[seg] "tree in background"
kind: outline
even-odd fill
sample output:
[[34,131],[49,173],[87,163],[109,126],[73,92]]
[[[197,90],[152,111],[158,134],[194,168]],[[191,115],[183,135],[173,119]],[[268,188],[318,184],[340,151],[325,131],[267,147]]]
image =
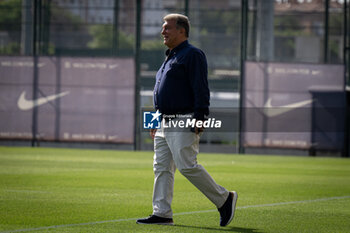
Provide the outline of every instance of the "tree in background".
[[[88,47],[94,49],[109,49],[113,48],[113,25],[111,24],[100,24],[96,25],[90,26],[89,31],[90,36],[91,35],[92,39],[89,43],[88,41]],[[132,35],[128,35],[125,33],[121,31],[118,32],[117,46],[119,50],[133,50],[135,41],[134,37]]]
[[0,35],[2,42],[0,45],[0,54],[15,54],[20,52],[21,28],[21,0],[10,0],[6,1],[0,1]]

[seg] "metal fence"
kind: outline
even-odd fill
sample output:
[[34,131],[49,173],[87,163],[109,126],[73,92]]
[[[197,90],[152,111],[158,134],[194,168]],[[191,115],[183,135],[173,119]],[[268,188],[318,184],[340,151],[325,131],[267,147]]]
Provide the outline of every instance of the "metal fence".
[[[134,59],[135,67],[129,71],[134,72],[135,82],[134,114],[133,143],[135,148],[150,148],[151,144],[146,134],[139,129],[141,108],[152,106],[151,95],[156,71],[164,59],[164,47],[160,35],[163,15],[173,12],[187,14],[191,22],[190,42],[199,47],[206,53],[209,67],[209,83],[211,91],[211,108],[230,112],[236,129],[224,134],[208,134],[201,140],[209,148],[215,145],[227,146],[231,151],[237,151],[241,145],[239,140],[240,126],[239,108],[240,94],[245,61],[320,64],[345,64],[345,75],[349,81],[349,24],[347,18],[349,14],[349,0],[270,0],[266,1],[252,0],[130,0],[1,0],[0,5],[0,56],[35,57],[95,57],[97,64],[99,59],[105,58],[118,59]],[[35,71],[31,75],[33,82],[33,97],[40,97],[40,87],[35,85]],[[5,73],[1,73],[0,84],[3,88],[6,84]],[[38,121],[38,116],[33,111],[33,120],[31,124]],[[44,74],[39,80],[44,80],[47,78]],[[40,131],[40,121],[36,127]]]

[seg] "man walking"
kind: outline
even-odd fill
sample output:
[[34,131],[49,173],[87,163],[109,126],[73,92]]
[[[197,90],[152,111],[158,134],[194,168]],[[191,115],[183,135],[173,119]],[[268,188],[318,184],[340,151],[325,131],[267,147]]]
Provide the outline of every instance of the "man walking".
[[[216,206],[220,214],[220,226],[226,226],[231,222],[234,216],[237,199],[237,193],[233,191],[231,192],[216,183],[213,179],[203,167],[197,163],[197,155],[199,151],[199,140],[203,130],[204,129],[196,127],[192,130],[184,128],[171,129],[162,127],[157,130],[152,129],[150,133],[154,141],[154,171],[155,177],[153,195],[153,213],[150,217],[136,220],[138,224],[156,224],[173,225],[171,204],[173,196],[174,180],[174,175],[176,168]],[[161,33],[164,39],[164,44],[169,48],[166,52],[167,57],[157,73],[154,91],[154,105],[155,109],[160,111],[164,116],[169,115],[189,115],[199,121],[203,121],[209,113],[209,102],[210,94],[208,86],[207,73],[207,63],[205,55],[201,50],[188,43],[190,25],[187,17],[180,14],[169,14],[163,18],[164,22]],[[162,123],[170,120],[163,117]]]

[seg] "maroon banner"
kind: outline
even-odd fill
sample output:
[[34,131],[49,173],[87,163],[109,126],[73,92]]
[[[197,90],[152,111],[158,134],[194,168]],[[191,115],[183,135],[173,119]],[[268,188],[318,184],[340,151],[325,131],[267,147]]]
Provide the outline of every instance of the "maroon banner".
[[134,125],[134,97],[135,71],[133,59],[129,58],[79,58],[57,57],[39,57],[37,66],[38,74],[38,98],[34,101],[32,97],[34,68],[33,57],[0,57],[0,139],[32,139],[32,117],[34,108],[38,108],[38,131],[37,139],[42,140],[80,141],[128,143],[133,143]]

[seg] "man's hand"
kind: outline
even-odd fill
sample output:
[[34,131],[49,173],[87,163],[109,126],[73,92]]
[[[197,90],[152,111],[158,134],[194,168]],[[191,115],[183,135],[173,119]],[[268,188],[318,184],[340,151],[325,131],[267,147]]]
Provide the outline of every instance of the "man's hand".
[[[204,127],[203,126],[199,128],[197,127],[194,128],[195,132],[197,135],[204,131]],[[203,125],[203,121],[201,121],[202,123]],[[197,121],[196,124],[197,126]]]
[[152,139],[153,141],[157,130],[158,129],[151,129],[150,131],[150,135]]

